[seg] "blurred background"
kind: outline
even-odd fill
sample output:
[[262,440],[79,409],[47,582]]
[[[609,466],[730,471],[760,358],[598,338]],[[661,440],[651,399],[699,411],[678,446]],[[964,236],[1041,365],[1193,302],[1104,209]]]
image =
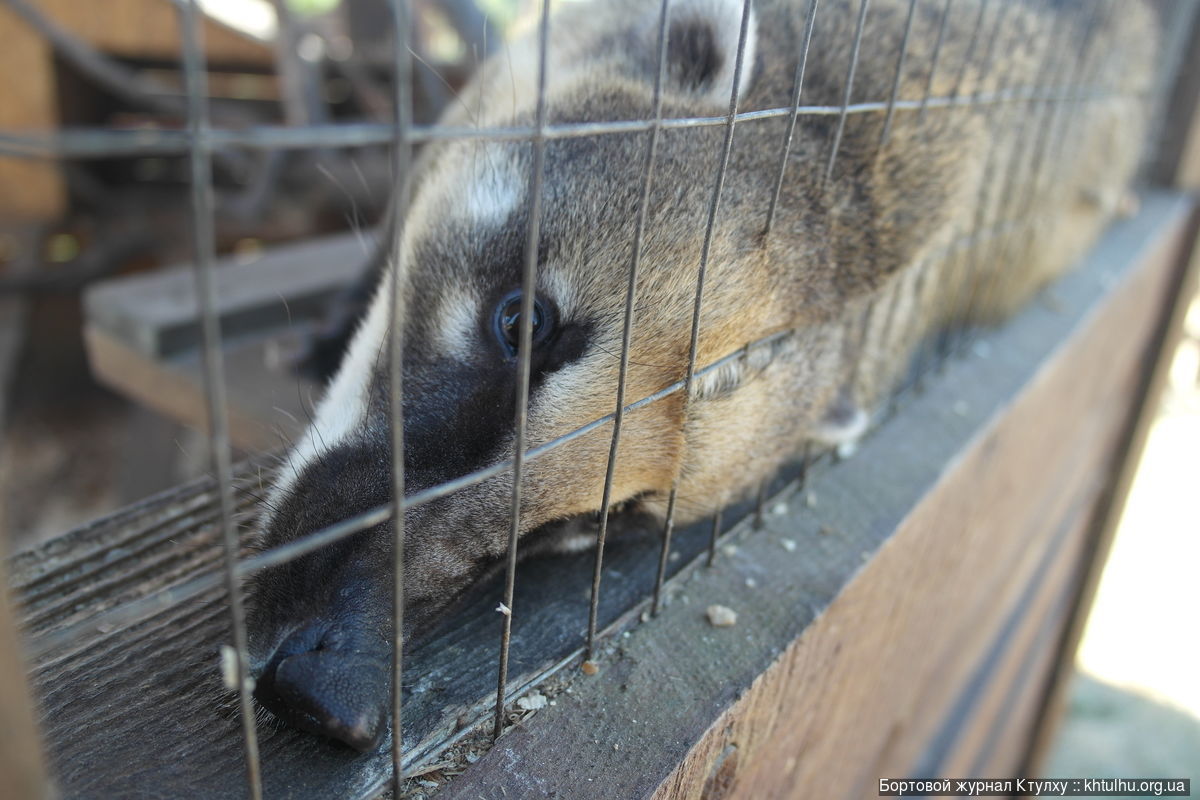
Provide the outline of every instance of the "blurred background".
[[[0,160],[0,549],[13,554],[207,472],[196,330],[187,264],[192,256],[187,157],[167,136],[187,125],[177,22],[168,0],[8,0],[0,5],[1,134],[11,147],[38,157]],[[214,153],[218,263],[231,286],[250,287],[222,295],[235,445],[243,452],[281,446],[300,427],[318,391],[310,361],[323,340],[336,338],[339,320],[327,310],[371,259],[377,225],[386,212],[392,172],[386,128],[393,115],[391,19],[380,0],[203,0],[210,111],[214,127],[360,125],[363,143],[358,147],[225,148]],[[1200,786],[1200,506],[1200,302],[1193,310],[1082,645],[1069,707],[1045,774],[1061,776],[1190,776]],[[417,0],[413,95],[417,123],[432,123],[479,61],[533,14],[533,0]],[[120,142],[68,134],[84,126],[122,132]],[[104,290],[103,282],[119,276],[133,281],[120,296]],[[60,160],[54,156],[71,148],[94,155]]]
[[[0,103],[0,132],[38,156],[30,159],[0,158],[0,421],[4,457],[0,465],[0,525],[10,552],[26,548],[136,500],[203,474],[208,461],[204,440],[188,422],[200,422],[197,343],[194,333],[174,336],[191,308],[163,309],[177,290],[190,296],[190,278],[181,271],[192,259],[188,157],[183,150],[155,152],[153,135],[181,131],[187,125],[177,18],[169,0],[14,0],[0,4],[0,71],[8,85]],[[244,316],[260,315],[240,327],[223,312],[226,331],[238,334],[228,358],[231,401],[235,406],[235,444],[244,450],[281,446],[310,407],[315,383],[294,374],[336,293],[369,265],[375,227],[386,210],[392,174],[388,126],[393,117],[391,16],[379,0],[203,0],[210,115],[213,127],[361,125],[368,144],[350,148],[220,149],[213,156],[218,263],[232,284],[259,281],[260,295],[230,299]],[[415,3],[413,109],[417,124],[433,122],[473,69],[534,6],[530,0],[424,0]],[[109,278],[151,275],[134,305],[106,296],[89,305],[88,291]],[[128,146],[67,135],[45,142],[46,134],[88,127],[143,136]],[[286,255],[283,274],[264,261],[264,250],[293,240],[306,243]],[[55,160],[57,148],[98,154]],[[154,280],[163,268],[181,275],[176,282]],[[298,272],[310,280],[300,292],[293,285]]]

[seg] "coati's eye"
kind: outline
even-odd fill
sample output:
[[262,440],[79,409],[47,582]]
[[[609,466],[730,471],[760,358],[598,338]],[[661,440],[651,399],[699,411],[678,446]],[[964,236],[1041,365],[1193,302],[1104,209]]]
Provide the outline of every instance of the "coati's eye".
[[[506,350],[509,356],[516,356],[519,347],[523,292],[518,288],[505,296],[498,305],[495,314],[495,331],[499,340]],[[531,343],[535,346],[544,341],[549,335],[553,326],[553,315],[550,307],[535,296],[532,309],[533,316],[531,326]]]

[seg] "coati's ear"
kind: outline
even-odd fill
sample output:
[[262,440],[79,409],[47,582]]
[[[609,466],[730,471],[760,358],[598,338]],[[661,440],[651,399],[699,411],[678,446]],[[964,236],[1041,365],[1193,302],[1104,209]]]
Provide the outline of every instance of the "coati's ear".
[[[745,0],[669,0],[666,90],[696,95],[709,104],[722,108],[728,104],[732,88],[738,53],[738,45]],[[644,59],[651,81],[658,66],[658,35],[661,6],[657,0],[645,3],[647,11],[642,20],[640,50],[645,54]],[[752,84],[755,61],[756,25],[753,7],[745,9],[749,16],[746,41],[742,54],[743,66],[739,83],[739,94],[744,94]]]

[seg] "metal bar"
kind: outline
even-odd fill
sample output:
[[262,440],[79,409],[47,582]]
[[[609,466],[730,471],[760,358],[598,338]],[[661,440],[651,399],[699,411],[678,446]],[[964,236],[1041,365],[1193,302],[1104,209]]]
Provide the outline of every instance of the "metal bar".
[[841,113],[839,117],[829,156],[825,173],[825,182],[831,181],[839,148],[843,136],[859,58],[866,17],[869,5],[869,0],[860,0],[859,10],[849,66],[846,81]]
[[[957,322],[961,326],[965,312],[965,301],[969,296],[973,281],[982,269],[980,254],[978,248],[969,254],[969,260],[956,281],[949,281],[936,320],[947,329],[941,339],[937,354],[939,363],[944,363],[954,348],[951,344]],[[976,200],[975,212],[973,216],[972,235],[977,235],[984,230],[996,170],[1001,166],[1001,141],[994,141],[988,152]],[[991,75],[996,43],[1000,38],[1007,10],[1012,7],[1012,3],[1002,3],[996,15],[995,26],[976,83],[976,95],[983,92],[983,82]],[[998,106],[988,106],[984,114],[987,129],[995,129]],[[1012,77],[1013,70],[1011,61],[1010,67],[999,80],[999,85],[1004,86]],[[998,221],[999,209],[995,208],[993,224]],[[948,305],[945,298],[952,298]]]
[[[623,420],[629,358],[640,262],[653,173],[655,168],[658,143],[661,127],[651,127],[643,171],[643,178],[636,221],[627,286],[613,431],[607,463],[601,504],[586,637],[586,659],[590,660],[593,653],[596,635],[603,560],[612,490]],[[658,59],[652,101],[654,119],[661,122],[663,101],[662,92],[666,74],[669,10],[669,0],[662,0],[659,14],[657,47]]]
[[[709,207],[698,272],[692,316],[688,359],[684,381],[684,401],[681,416],[681,426],[685,425],[695,377],[700,322],[706,273],[711,249],[712,237],[731,153],[739,95],[739,88],[743,66],[743,59],[753,0],[744,0],[725,135],[720,159]],[[678,472],[672,481],[667,517],[664,523],[664,550],[667,545],[666,539],[673,528],[679,480]],[[743,357],[740,351],[734,357]],[[656,585],[656,597],[660,592]]]
[[[1055,101],[1044,101],[1040,113],[1035,109],[1022,116],[1019,134],[1014,140],[1013,155],[1006,166],[1006,180],[998,200],[997,217],[1015,218],[1017,209],[1032,207],[1033,194],[1029,189],[1022,191],[1021,181],[1035,174],[1048,141],[1051,124],[1055,115]],[[975,308],[987,307],[987,300],[993,297],[1007,264],[1012,263],[1014,242],[1001,237],[993,240],[989,246],[989,256],[984,263],[990,266],[990,273],[980,276],[967,301],[963,313],[964,318],[972,318]],[[1058,67],[1058,62],[1071,52],[1072,26],[1066,23],[1065,15],[1056,15],[1054,28],[1047,38],[1043,60],[1039,67],[1039,83],[1045,85]],[[1027,139],[1027,134],[1032,136],[1032,143],[1021,153],[1016,150]],[[1070,76],[1069,72],[1060,84],[1068,90],[1064,94],[1069,97]],[[1094,5],[1089,4],[1089,9],[1094,10]]]
[[403,251],[400,242],[404,232],[411,191],[412,146],[406,138],[413,119],[412,96],[412,63],[410,46],[412,18],[410,0],[389,0],[393,17],[395,122],[393,149],[393,192],[390,233],[394,255],[390,271],[391,286],[389,316],[389,408],[392,455],[393,605],[392,743],[391,748],[393,797],[402,796],[403,766],[403,743],[402,689],[404,634],[404,543],[405,531],[403,502],[405,491],[403,416],[403,291],[401,262]]
[[810,0],[800,54],[793,82],[792,109],[783,145],[778,169],[763,235],[764,241],[769,235],[773,226],[798,117],[800,112],[800,100],[802,92],[804,77],[819,0]]
[[[173,130],[113,130],[82,127],[54,132],[22,134],[0,134],[0,156],[27,159],[71,159],[186,154],[191,146],[189,132]],[[392,144],[392,123],[340,123],[296,128],[263,125],[236,129],[211,129],[202,146],[211,151],[232,148],[285,150],[292,149],[352,148]],[[486,128],[455,126],[413,126],[407,139],[412,144],[451,140],[527,141],[537,133],[534,128],[521,126]],[[1059,98],[1059,92],[1042,87],[1024,87],[1013,91],[988,93],[978,98],[949,96],[896,101],[895,110],[916,110],[974,104],[1008,104]],[[874,101],[831,106],[800,106],[798,113],[793,106],[739,112],[734,119],[737,124],[792,116],[793,112],[808,116],[835,116],[887,112],[888,101]],[[620,120],[547,125],[542,138],[550,140],[587,136],[616,135],[649,131],[654,123],[649,120]],[[671,130],[718,126],[729,123],[728,115],[663,119],[661,128]],[[1093,99],[1128,96],[1097,85],[1088,96]]]
[[978,44],[979,35],[983,26],[983,21],[987,11],[989,0],[980,0],[979,9],[966,50],[955,84],[953,96],[961,96],[962,87],[965,81],[968,69],[974,57]]
[[722,527],[723,515],[723,507],[724,501],[722,501],[722,505],[718,507],[714,514],[710,534],[710,540],[706,562],[706,566],[711,567],[715,564],[718,541]]
[[756,493],[753,527],[757,530],[763,528],[765,524],[765,507],[771,481],[767,478],[760,482],[758,489]]
[[879,143],[879,151],[882,151],[888,140],[894,115],[903,69],[907,54],[914,19],[917,0],[910,1],[895,70],[882,132]]
[[542,0],[539,28],[539,53],[537,87],[536,132],[532,139],[533,155],[530,180],[529,222],[522,279],[522,299],[519,332],[517,390],[515,420],[515,444],[512,478],[512,511],[508,541],[503,605],[506,610],[501,615],[502,625],[493,738],[498,738],[503,731],[504,707],[509,659],[518,540],[520,531],[521,484],[524,462],[531,363],[532,329],[535,296],[545,151],[544,129],[547,117],[546,88],[550,0]]
[[669,559],[671,541],[673,532],[675,507],[677,498],[677,486],[673,484],[669,495],[665,522],[654,589],[653,588],[650,616],[657,616],[661,609],[663,588],[665,580],[666,567]]
[[940,17],[940,21],[932,55],[930,69],[923,98],[920,104],[920,122],[924,121],[927,111],[932,102],[931,96],[935,77],[938,69],[950,11],[951,0],[945,0]]
[[184,0],[178,4],[189,134],[193,146],[190,150],[191,206],[195,259],[194,269],[203,336],[203,369],[210,455],[217,491],[226,585],[236,661],[234,672],[239,701],[248,794],[254,800],[261,800],[262,792],[259,752],[247,652],[247,629],[237,565],[240,545],[234,517],[233,476],[220,324],[216,311],[216,291],[212,277],[215,243],[211,153],[204,145],[208,135],[207,78],[197,0]]

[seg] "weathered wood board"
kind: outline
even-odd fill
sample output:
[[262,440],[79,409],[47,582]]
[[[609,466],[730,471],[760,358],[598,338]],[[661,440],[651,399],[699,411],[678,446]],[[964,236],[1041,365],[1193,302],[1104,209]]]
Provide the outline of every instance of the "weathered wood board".
[[[297,347],[309,326],[322,315],[330,298],[360,277],[374,242],[373,233],[341,234],[267,249],[252,263],[240,263],[236,257],[220,258],[214,266],[217,308],[225,347],[226,377],[231,434],[234,445],[249,452],[276,449],[300,432],[311,410],[317,386],[293,374],[284,362],[283,347]],[[203,430],[207,424],[194,270],[181,266],[161,271],[107,280],[90,287],[85,296],[86,329],[84,333],[92,372],[106,385],[172,419]]]
[[[738,527],[714,568],[690,567],[671,584],[671,601],[659,619],[616,639],[594,678],[568,668],[583,639],[592,556],[531,560],[519,572],[510,685],[514,695],[560,665],[555,706],[541,709],[504,736],[498,746],[444,789],[445,797],[695,797],[874,796],[876,776],[1007,769],[1036,712],[1028,700],[1046,676],[1048,646],[1060,630],[1091,512],[1106,476],[1169,277],[1185,235],[1188,201],[1151,196],[1138,217],[1115,227],[1089,262],[1005,329],[983,336],[969,355],[951,361],[850,459],[812,473],[808,489],[768,517],[767,531]],[[227,639],[211,485],[198,484],[163,495],[15,559],[8,565],[34,663],[32,675],[54,779],[67,797],[239,796],[243,777],[237,722],[218,681],[217,646]],[[405,737],[409,767],[431,763],[462,726],[486,717],[494,688],[498,587],[484,586],[438,637],[406,654]],[[387,750],[364,756],[293,731],[261,726],[264,776],[267,797],[365,797],[381,792],[389,769]],[[601,623],[630,626],[652,583],[658,542],[631,519],[606,554]],[[679,533],[673,572],[700,555],[709,537],[707,523]],[[737,626],[714,630],[703,618],[710,602],[738,610]],[[242,472],[240,507],[251,512],[258,470]],[[106,615],[131,607],[138,612],[116,623]]]

